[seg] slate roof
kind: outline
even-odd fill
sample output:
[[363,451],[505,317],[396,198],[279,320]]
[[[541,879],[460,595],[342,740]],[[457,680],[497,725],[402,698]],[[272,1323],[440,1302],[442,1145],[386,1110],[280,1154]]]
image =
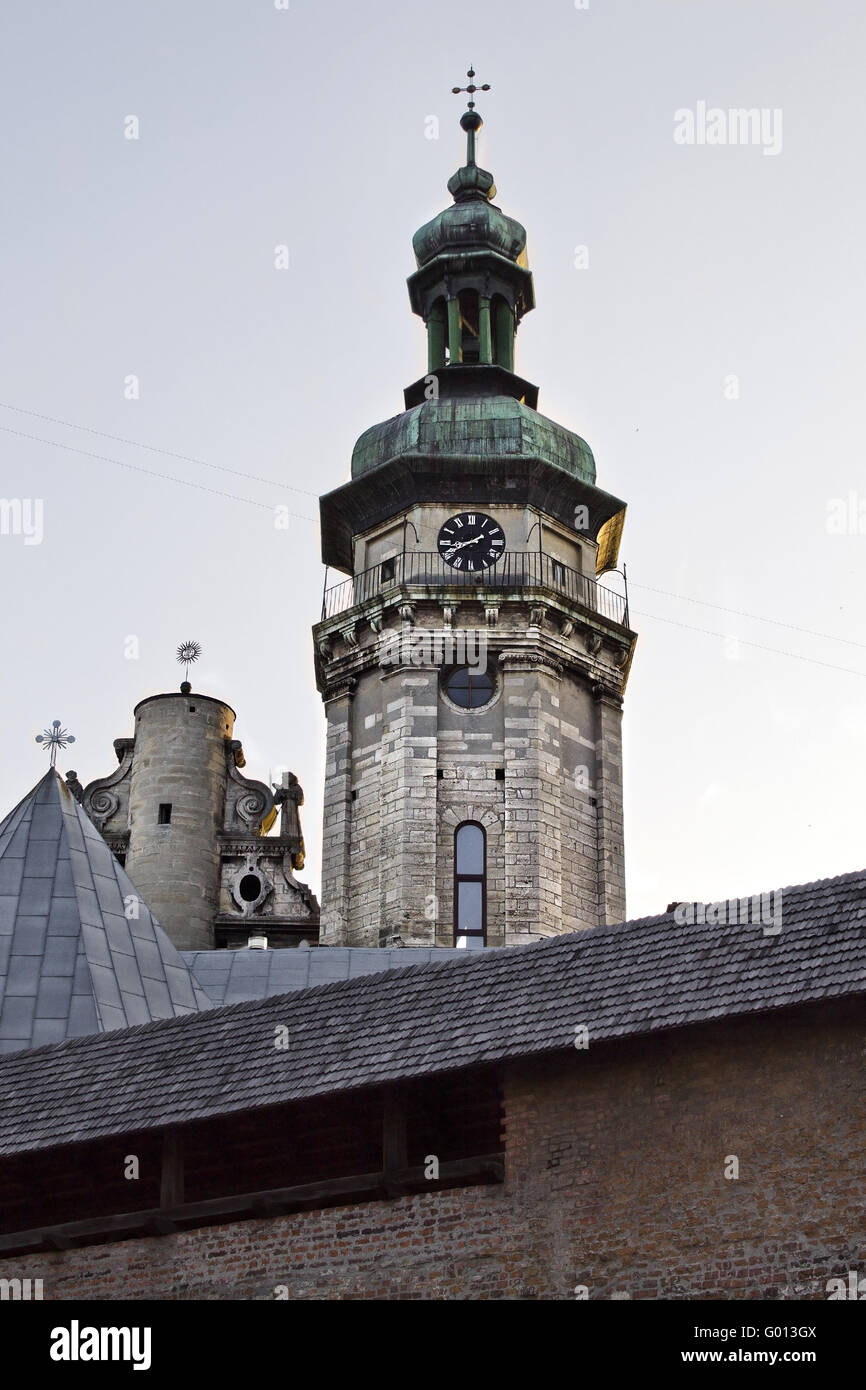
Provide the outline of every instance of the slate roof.
[[182,958],[215,1005],[228,1005],[248,1000],[258,999],[337,981],[353,979],[372,973],[450,959],[467,959],[471,952],[455,948],[395,948],[318,947],[251,950],[246,948],[181,952]]
[[[866,871],[782,890],[783,926],[778,935],[765,935],[761,925],[677,925],[672,914],[579,932],[520,947],[375,974],[114,1033],[74,1040],[0,1060],[0,1153],[25,1152],[500,1061],[573,1048],[576,1025],[586,1025],[591,1043],[866,993]],[[275,1028],[287,1028],[288,1049],[275,1048]]]
[[123,899],[138,896],[130,880],[58,774],[51,768],[37,785],[0,824],[0,1052],[14,1052],[70,1038],[172,1018],[211,1007],[211,1001],[143,902],[138,898],[138,919],[126,920]]

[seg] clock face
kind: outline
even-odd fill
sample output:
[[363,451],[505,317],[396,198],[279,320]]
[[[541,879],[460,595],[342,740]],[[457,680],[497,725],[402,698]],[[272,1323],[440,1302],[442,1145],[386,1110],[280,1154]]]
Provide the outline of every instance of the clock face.
[[451,567],[469,572],[483,570],[496,564],[505,551],[505,536],[501,527],[492,517],[480,512],[463,512],[451,518],[441,526],[438,538],[438,550],[442,559]]

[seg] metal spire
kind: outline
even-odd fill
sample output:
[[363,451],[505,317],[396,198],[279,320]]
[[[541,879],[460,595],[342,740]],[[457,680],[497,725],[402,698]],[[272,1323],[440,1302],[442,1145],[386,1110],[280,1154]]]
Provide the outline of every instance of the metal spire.
[[478,86],[474,85],[475,70],[471,65],[467,72],[470,84],[465,87],[452,87],[452,94],[466,93],[469,97],[467,110],[462,115],[460,123],[467,136],[467,167],[475,166],[475,137],[483,122],[480,114],[476,112],[475,107],[474,94],[479,90],[485,92],[491,90],[490,84],[485,84]]

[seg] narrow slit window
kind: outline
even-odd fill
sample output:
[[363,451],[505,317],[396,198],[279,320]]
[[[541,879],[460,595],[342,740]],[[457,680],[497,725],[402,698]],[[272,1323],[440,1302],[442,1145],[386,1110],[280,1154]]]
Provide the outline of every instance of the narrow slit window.
[[171,823],[172,807],[172,803],[162,803],[159,805],[158,818],[158,825],[167,825]]

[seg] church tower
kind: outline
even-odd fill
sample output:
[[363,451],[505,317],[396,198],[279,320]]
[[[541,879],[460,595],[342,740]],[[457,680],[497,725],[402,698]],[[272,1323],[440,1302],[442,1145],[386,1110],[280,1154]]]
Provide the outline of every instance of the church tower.
[[404,390],[405,411],[363,433],[353,451],[350,481],[320,501],[323,561],[347,577],[326,588],[321,621],[314,628],[317,678],[327,715],[321,945],[502,947],[625,918],[621,734],[622,698],[634,647],[623,575],[599,582],[616,567],[626,504],[597,487],[594,456],[582,438],[537,412],[538,389],[515,372],[514,341],[521,317],[535,306],[524,228],[495,205],[493,177],[476,163],[476,137],[482,123],[469,86],[469,107],[460,120],[467,139],[466,162],[447,183],[454,203],[414,234],[416,269],[408,281],[411,308],[427,325],[427,374]]

